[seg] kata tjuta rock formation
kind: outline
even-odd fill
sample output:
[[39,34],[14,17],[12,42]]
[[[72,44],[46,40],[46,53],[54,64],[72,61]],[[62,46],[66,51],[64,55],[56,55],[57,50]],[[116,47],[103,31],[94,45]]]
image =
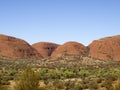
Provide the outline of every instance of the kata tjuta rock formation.
[[60,45],[54,43],[48,42],[39,42],[32,45],[32,47],[36,49],[44,58],[47,57],[51,56],[52,52]]
[[66,43],[60,46],[52,53],[51,57],[53,58],[57,57],[55,58],[60,57],[64,55],[80,55],[81,56],[86,53],[87,49],[83,44],[76,42],[66,42]]
[[93,58],[104,60],[117,60],[115,61],[120,60],[120,35],[119,35],[117,36],[108,37],[93,41],[89,46],[90,51],[89,52],[89,56]]
[[26,41],[13,37],[1,34],[0,35],[0,56],[10,57],[15,58],[32,58],[43,57],[33,48],[31,48],[33,47],[29,45]]

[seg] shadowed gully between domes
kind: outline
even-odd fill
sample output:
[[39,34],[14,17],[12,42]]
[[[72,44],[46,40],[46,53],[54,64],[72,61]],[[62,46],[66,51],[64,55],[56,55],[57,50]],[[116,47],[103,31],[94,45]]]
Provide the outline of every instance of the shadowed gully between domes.
[[54,51],[59,45],[60,44],[57,44],[49,42],[39,42],[32,45],[32,47],[36,49],[43,57],[47,57],[51,56],[51,55]]

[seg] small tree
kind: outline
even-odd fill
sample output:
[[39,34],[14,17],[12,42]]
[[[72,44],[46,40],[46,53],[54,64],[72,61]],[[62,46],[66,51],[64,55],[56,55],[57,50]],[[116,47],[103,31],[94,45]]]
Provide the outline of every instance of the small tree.
[[38,76],[34,71],[30,69],[27,69],[24,71],[23,72],[19,77],[17,82],[16,80],[16,83],[15,90],[38,90],[39,88],[39,80]]

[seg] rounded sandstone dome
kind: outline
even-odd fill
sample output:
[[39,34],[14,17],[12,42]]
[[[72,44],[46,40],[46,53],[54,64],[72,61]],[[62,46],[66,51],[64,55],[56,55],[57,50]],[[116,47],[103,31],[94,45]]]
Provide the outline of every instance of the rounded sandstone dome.
[[47,57],[51,56],[52,52],[60,45],[54,43],[48,42],[39,42],[32,45],[32,47],[36,49],[43,57]]
[[88,47],[89,47],[90,51],[89,52],[89,56],[93,58],[104,60],[120,60],[120,35],[116,36],[108,37],[93,41]]
[[53,52],[51,57],[59,57],[66,54],[71,55],[83,55],[86,51],[87,50],[85,46],[83,44],[76,42],[70,41],[72,42],[67,42],[60,46]]
[[23,58],[31,58],[36,57],[34,58],[38,57],[42,57],[35,49],[30,46],[32,45],[30,45],[25,41],[24,40],[9,36],[1,34],[0,35],[0,56],[11,57],[15,58],[13,57]]

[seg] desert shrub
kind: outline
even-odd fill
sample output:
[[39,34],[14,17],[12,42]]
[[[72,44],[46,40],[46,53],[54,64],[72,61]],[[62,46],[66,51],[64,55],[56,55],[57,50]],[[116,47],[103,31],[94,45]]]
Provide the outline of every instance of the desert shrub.
[[52,88],[54,87],[40,87],[39,90],[56,90]]
[[84,84],[88,84],[90,80],[89,78],[86,78],[82,80],[83,85]]
[[39,72],[39,76],[40,74],[39,79],[41,80],[45,80],[49,79],[50,72],[49,74],[48,72],[49,70],[45,68],[42,68]]
[[66,69],[63,73],[64,77],[69,78],[70,78],[74,75],[73,71],[67,70]]
[[44,84],[47,85],[49,84],[49,80],[44,80]]
[[112,86],[112,81],[110,80],[105,80],[101,85],[101,86],[106,88],[106,90],[110,90]]
[[74,90],[83,90],[83,86],[79,81],[78,84],[77,83],[73,89]]
[[101,78],[97,78],[96,81],[97,83],[101,83],[103,79]]
[[64,90],[69,90],[75,87],[75,82],[73,81],[68,80],[70,81],[66,81],[64,85],[65,85],[66,89]]
[[59,70],[49,70],[48,74],[47,74],[49,77],[49,79],[60,79],[62,75],[61,76],[62,72]]
[[5,85],[0,85],[0,90],[8,90],[8,87],[4,86]]
[[115,86],[114,90],[120,90],[120,80],[118,80],[117,84]]
[[30,69],[27,69],[24,71],[23,72],[19,77],[17,82],[16,80],[16,83],[15,90],[39,90],[39,80],[38,76],[34,71],[29,68]]
[[97,82],[93,81],[91,81],[90,80],[89,85],[90,90],[98,89],[98,85]]
[[9,81],[9,76],[1,75],[0,76],[0,84],[3,85],[9,85],[10,84]]
[[2,79],[2,80],[6,81],[13,80],[15,78],[12,76],[5,75],[7,76],[3,76]]
[[12,70],[9,70],[8,74],[9,76],[13,76],[18,72],[14,69],[11,69]]
[[82,88],[84,89],[88,89],[89,87],[89,85],[87,84],[82,84]]
[[10,84],[9,81],[3,80],[1,80],[1,85],[9,85]]
[[0,90],[8,90],[8,88],[4,86],[6,85],[3,85],[1,75],[0,78]]
[[81,78],[85,78],[85,77],[90,75],[90,72],[87,70],[81,70],[77,73]]
[[114,76],[112,75],[108,75],[103,78],[107,79],[105,80],[114,81],[118,79]]
[[57,89],[64,89],[64,83],[63,82],[59,80],[55,80],[53,83],[53,86]]

